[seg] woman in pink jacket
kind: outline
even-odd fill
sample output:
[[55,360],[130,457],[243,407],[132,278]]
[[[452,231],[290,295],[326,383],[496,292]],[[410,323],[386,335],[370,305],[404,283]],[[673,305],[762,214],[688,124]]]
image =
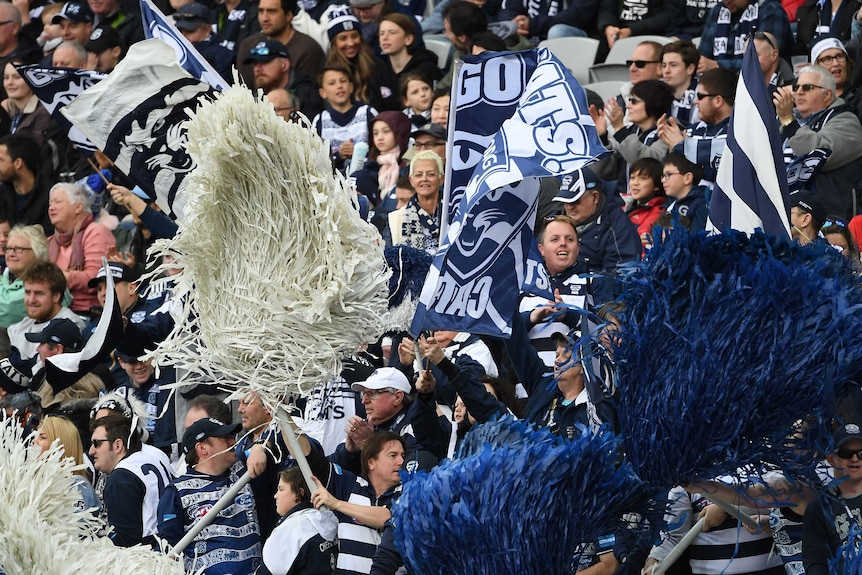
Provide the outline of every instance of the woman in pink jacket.
[[91,316],[90,307],[99,305],[96,296],[96,290],[88,287],[88,282],[96,276],[107,249],[117,244],[111,231],[103,225],[94,221],[90,208],[91,204],[86,190],[81,185],[72,183],[58,183],[53,186],[50,192],[48,208],[49,219],[55,228],[55,232],[48,240],[50,260],[63,270],[67,280],[67,285],[73,298],[70,308],[76,313],[86,316]]

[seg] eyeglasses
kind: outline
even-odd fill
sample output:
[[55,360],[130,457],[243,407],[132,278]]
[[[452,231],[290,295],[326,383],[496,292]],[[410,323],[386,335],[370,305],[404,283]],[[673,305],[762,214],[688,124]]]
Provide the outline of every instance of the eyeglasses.
[[681,172],[674,172],[670,173],[666,172],[663,172],[661,176],[661,180],[664,181],[669,180],[672,176],[677,175],[681,175]]
[[754,39],[766,41],[772,49],[777,49],[773,41],[768,35],[761,31],[756,31],[753,35]]
[[795,211],[791,209],[790,213],[793,215],[802,216],[807,214],[808,213],[801,210],[797,210]]
[[104,439],[92,439],[91,442],[93,446],[97,449],[104,443],[107,442],[111,442],[112,440],[106,438]]
[[855,450],[843,448],[841,449],[836,449],[835,454],[840,458],[846,460],[850,460],[855,455],[857,459],[862,460],[862,449]]
[[640,103],[644,102],[644,100],[639,98],[634,97],[630,97],[629,96],[628,101],[631,105],[636,105]]
[[828,56],[823,56],[819,58],[816,62],[816,64],[824,66],[830,66],[834,63],[842,64],[847,61],[847,56],[844,52],[840,52],[834,55]]
[[378,390],[364,390],[359,393],[362,400],[366,398],[370,400],[376,400],[381,394],[388,393],[393,393],[397,390],[390,388],[386,388]]
[[437,146],[444,145],[447,143],[445,141],[425,142],[418,142],[418,141],[413,144],[414,149],[421,150],[428,150],[432,149]]
[[792,86],[792,91],[795,92],[801,89],[806,93],[811,91],[816,88],[825,89],[824,87],[814,84],[809,83],[803,84],[798,84],[794,83]]
[[661,62],[659,61],[635,60],[626,60],[626,66],[629,67],[634,66],[639,69],[643,69],[648,64],[657,64]]
[[0,26],[1,26],[15,22],[14,20],[9,20],[5,21],[0,21]]
[[274,107],[274,111],[276,112],[289,111],[293,111],[297,109],[294,107]]
[[707,97],[712,98],[717,96],[719,94],[715,94],[703,93],[697,92],[696,95],[697,100],[700,101]]
[[28,247],[14,246],[7,246],[5,249],[6,253],[11,253],[20,254],[24,252],[25,251],[32,251],[32,248]]

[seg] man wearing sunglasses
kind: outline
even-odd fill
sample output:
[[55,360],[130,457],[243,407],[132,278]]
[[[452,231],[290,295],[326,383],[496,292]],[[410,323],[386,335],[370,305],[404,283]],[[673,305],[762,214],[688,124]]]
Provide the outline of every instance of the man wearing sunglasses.
[[705,72],[701,77],[695,92],[695,101],[698,108],[699,122],[682,131],[679,125],[673,118],[661,117],[657,123],[659,136],[668,146],[669,150],[683,154],[689,161],[699,165],[703,170],[703,179],[708,182],[715,182],[718,166],[725,147],[728,123],[735,99],[737,81],[736,74],[728,70],[716,69]]
[[814,185],[826,215],[848,221],[855,215],[852,191],[862,172],[862,149],[858,144],[862,137],[862,126],[856,116],[836,94],[835,78],[829,71],[819,65],[811,65],[801,68],[796,84],[780,88],[773,96],[785,143],[785,155],[796,159],[804,156],[817,149],[829,150],[830,154],[820,170],[814,177]]
[[831,466],[837,485],[829,489],[821,491],[807,507],[804,518],[802,557],[806,575],[827,575],[831,573],[829,566],[843,544],[847,543],[852,531],[858,530],[862,521],[862,428],[856,423],[847,423],[836,430],[833,435],[834,451],[825,457]]

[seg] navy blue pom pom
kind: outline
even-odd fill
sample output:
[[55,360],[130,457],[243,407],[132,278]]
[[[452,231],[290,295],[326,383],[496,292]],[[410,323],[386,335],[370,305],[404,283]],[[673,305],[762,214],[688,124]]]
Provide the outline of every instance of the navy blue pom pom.
[[424,284],[425,278],[433,260],[432,256],[425,251],[405,245],[397,245],[385,248],[384,256],[388,265],[393,272],[389,282],[389,307],[393,308],[407,301],[418,298]]
[[539,575],[570,572],[579,545],[615,531],[624,512],[647,512],[651,495],[646,485],[635,477],[627,465],[620,465],[618,454],[619,440],[607,429],[587,433],[570,442],[543,430],[535,430],[522,422],[506,417],[475,427],[465,440],[458,459],[447,460],[430,472],[406,477],[401,496],[392,509],[395,526],[395,540],[409,571],[415,575],[437,573],[472,575],[504,574]]
[[[618,365],[620,396],[619,415],[627,456],[640,478],[656,486],[668,486],[735,472],[740,466],[773,463],[790,475],[813,474],[812,449],[828,445],[826,420],[834,407],[835,392],[862,368],[862,296],[845,260],[829,246],[811,245],[802,247],[758,232],[750,238],[736,231],[713,236],[675,231],[657,243],[645,262],[626,278],[624,300],[627,306],[619,346],[614,355]],[[806,418],[808,433],[795,442],[786,440],[798,419]]]

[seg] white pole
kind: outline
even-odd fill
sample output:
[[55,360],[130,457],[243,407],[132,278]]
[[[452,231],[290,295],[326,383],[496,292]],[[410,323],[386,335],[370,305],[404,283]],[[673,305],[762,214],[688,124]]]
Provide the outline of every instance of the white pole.
[[215,504],[198,522],[194,524],[182,539],[171,549],[171,554],[178,557],[200,532],[213,521],[220,511],[224,509],[231,501],[233,501],[239,492],[252,478],[248,471],[237,480],[237,481]]

